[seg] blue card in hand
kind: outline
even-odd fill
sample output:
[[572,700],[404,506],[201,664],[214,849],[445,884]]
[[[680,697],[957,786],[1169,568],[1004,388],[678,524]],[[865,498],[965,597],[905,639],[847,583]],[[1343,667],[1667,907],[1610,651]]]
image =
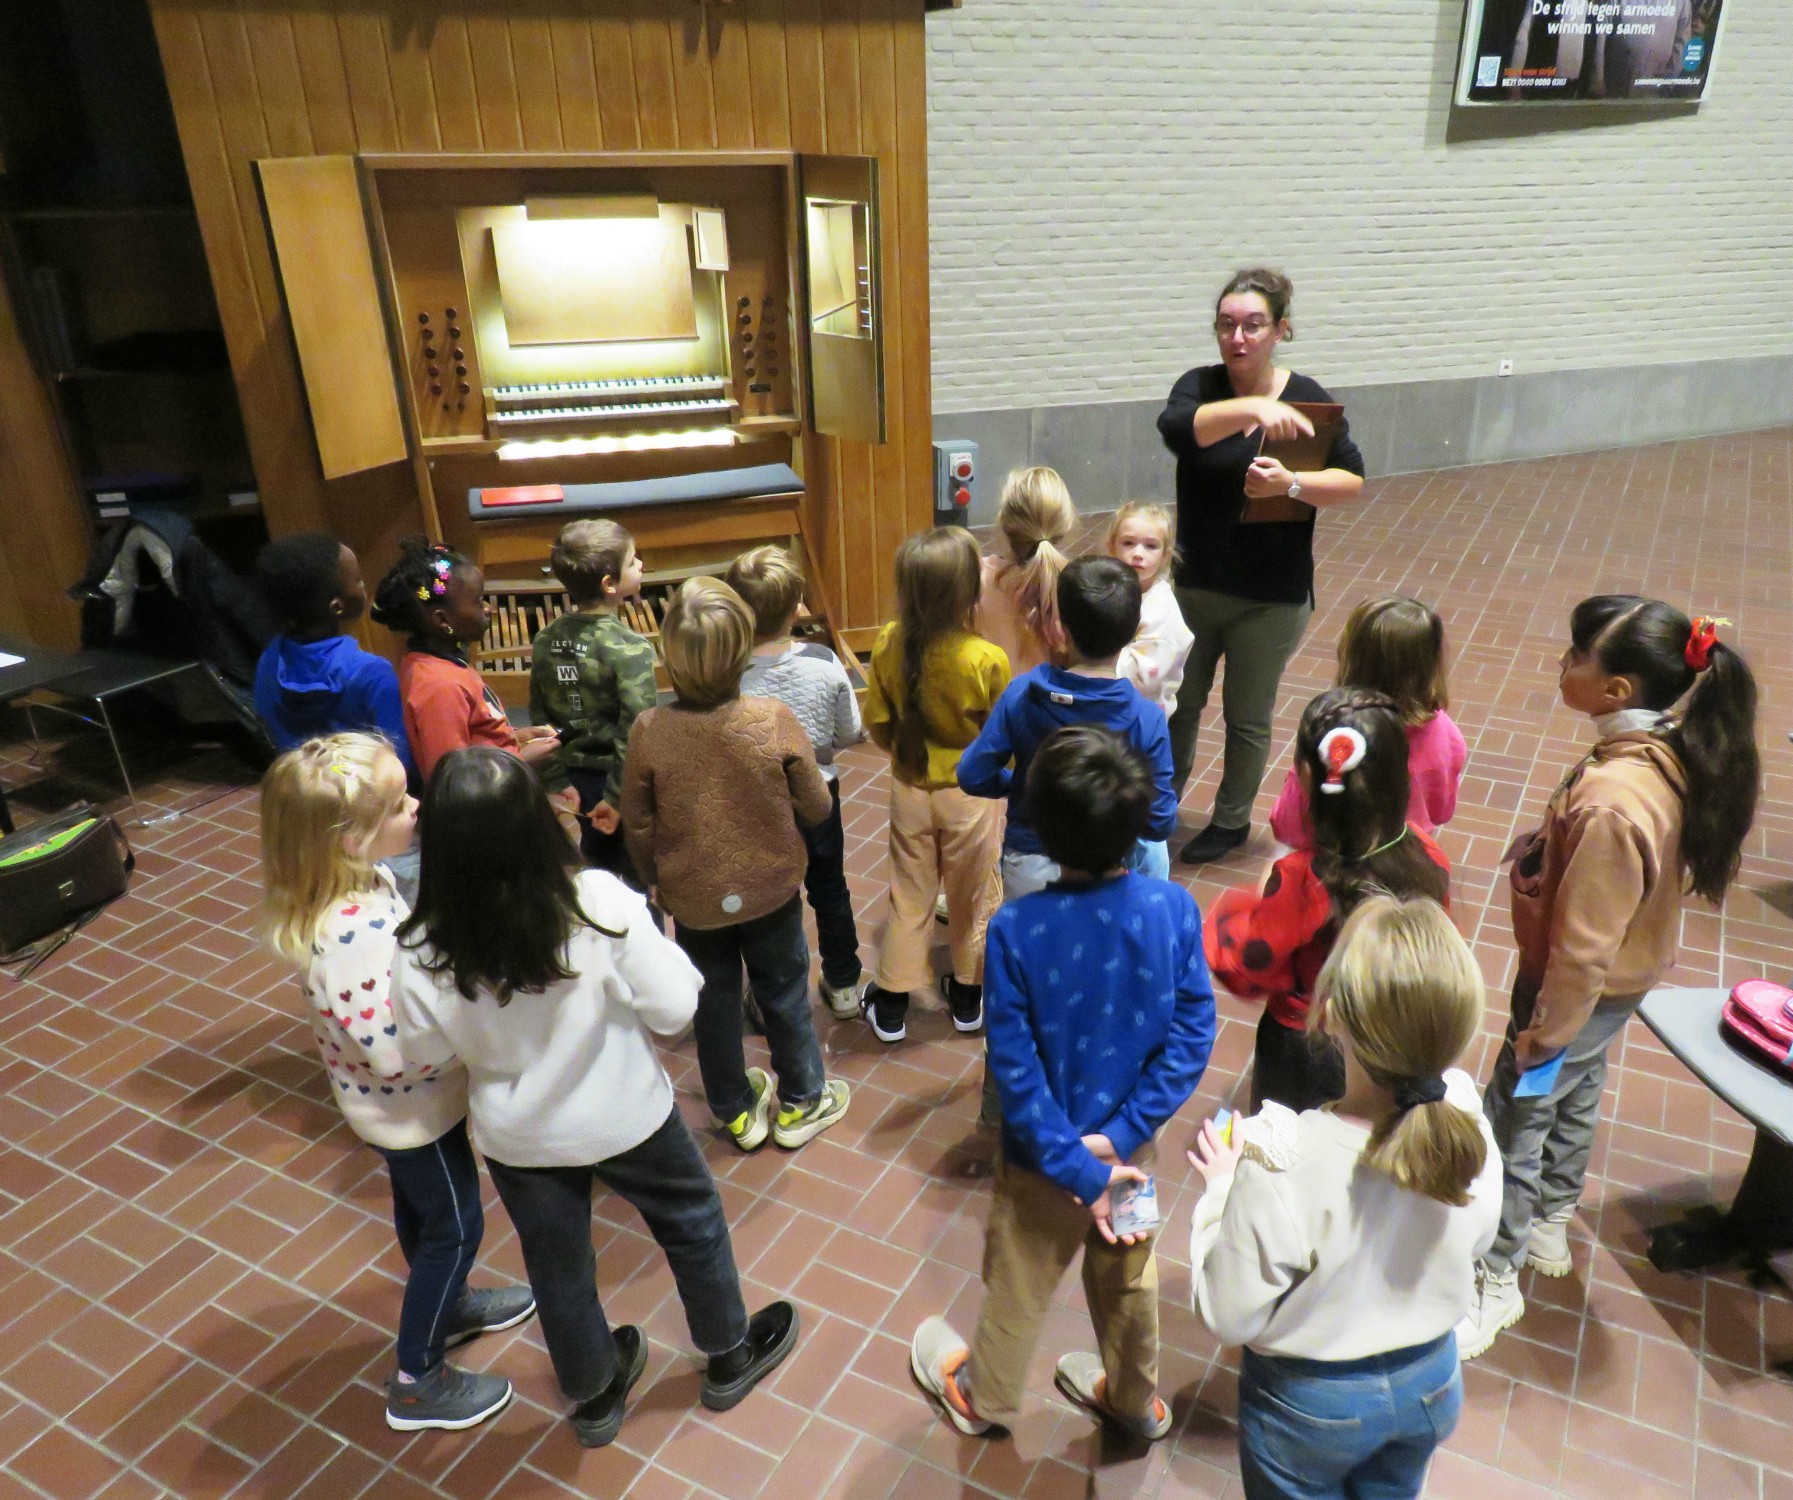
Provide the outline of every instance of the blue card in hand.
[[1555,1054],[1522,1073],[1515,1088],[1515,1098],[1541,1097],[1549,1094],[1556,1083],[1567,1049],[1559,1049]]

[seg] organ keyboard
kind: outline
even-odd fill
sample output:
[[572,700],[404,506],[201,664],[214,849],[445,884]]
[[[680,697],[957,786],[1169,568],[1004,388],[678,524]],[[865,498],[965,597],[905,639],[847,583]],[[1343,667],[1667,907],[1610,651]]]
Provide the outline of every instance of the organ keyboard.
[[491,437],[599,432],[649,424],[666,430],[731,421],[739,405],[729,393],[729,379],[721,376],[671,376],[492,387],[488,393],[488,426]]

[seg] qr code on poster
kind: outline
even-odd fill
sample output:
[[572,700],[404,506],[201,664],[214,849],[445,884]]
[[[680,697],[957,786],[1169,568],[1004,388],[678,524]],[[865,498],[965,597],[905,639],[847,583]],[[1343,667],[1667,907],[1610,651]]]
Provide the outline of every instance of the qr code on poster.
[[1481,56],[1478,60],[1475,83],[1476,88],[1495,87],[1499,83],[1500,58],[1498,54]]

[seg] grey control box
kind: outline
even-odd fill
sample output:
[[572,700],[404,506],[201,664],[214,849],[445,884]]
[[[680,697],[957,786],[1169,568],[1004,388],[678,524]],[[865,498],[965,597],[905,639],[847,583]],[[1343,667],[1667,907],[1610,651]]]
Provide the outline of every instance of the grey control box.
[[934,508],[935,524],[968,526],[978,478],[979,462],[979,445],[969,439],[940,439],[934,441]]

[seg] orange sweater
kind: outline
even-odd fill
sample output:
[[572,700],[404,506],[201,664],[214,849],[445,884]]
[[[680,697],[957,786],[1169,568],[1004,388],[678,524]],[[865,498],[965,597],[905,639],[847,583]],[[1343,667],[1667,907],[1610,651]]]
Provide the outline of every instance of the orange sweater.
[[406,729],[421,780],[427,783],[438,760],[448,752],[476,744],[517,752],[518,740],[501,704],[478,671],[461,661],[413,649],[402,656],[398,673]]

